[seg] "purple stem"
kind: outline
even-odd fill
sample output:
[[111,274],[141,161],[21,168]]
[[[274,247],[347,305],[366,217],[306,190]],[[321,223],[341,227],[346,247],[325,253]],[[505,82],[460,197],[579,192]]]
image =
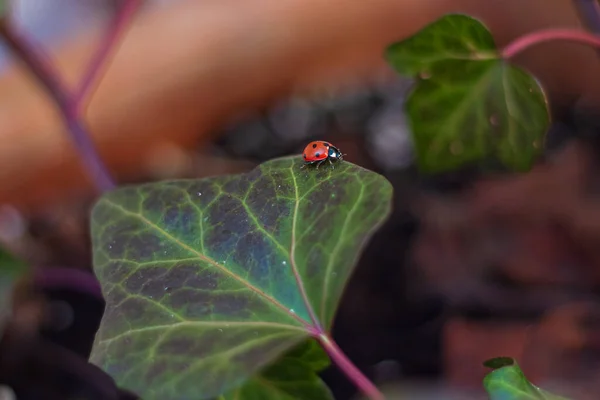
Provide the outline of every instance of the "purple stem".
[[47,90],[55,101],[59,109],[68,131],[79,152],[81,159],[88,169],[97,187],[101,192],[113,189],[115,185],[96,150],[90,136],[83,126],[77,112],[77,106],[71,100],[70,94],[45,54],[31,44],[27,38],[17,34],[14,27],[3,26],[1,32],[5,41],[14,54],[28,67],[30,71],[42,84]]
[[73,101],[80,109],[86,97],[90,95],[94,88],[93,83],[98,80],[100,76],[102,68],[107,62],[118,41],[128,26],[133,17],[139,8],[143,4],[143,0],[123,0],[121,6],[115,16],[111,21],[109,27],[107,28],[98,48],[92,57],[78,86],[73,95]]
[[373,400],[385,400],[384,396],[372,382],[354,365],[331,338],[325,334],[322,334],[317,337],[323,347],[338,366],[355,385],[369,398]]
[[123,0],[123,4],[108,29],[98,49],[92,58],[77,91],[73,95],[60,79],[60,75],[56,70],[44,52],[34,46],[33,42],[23,35],[18,34],[16,29],[6,21],[0,23],[0,32],[9,48],[27,67],[46,89],[55,101],[60,111],[62,118],[83,162],[86,166],[98,190],[102,192],[114,189],[115,183],[95,148],[93,141],[80,116],[80,110],[82,101],[91,90],[93,83],[98,76],[109,54],[137,9],[142,4],[142,0]]
[[574,4],[578,11],[585,24],[593,33],[600,34],[600,3],[596,0],[573,0]]

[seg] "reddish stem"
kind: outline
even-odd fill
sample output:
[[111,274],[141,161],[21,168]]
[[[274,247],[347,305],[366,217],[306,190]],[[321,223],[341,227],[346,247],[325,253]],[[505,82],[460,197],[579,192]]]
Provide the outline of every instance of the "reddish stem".
[[534,45],[544,42],[558,40],[564,40],[577,42],[600,48],[600,37],[585,31],[570,29],[547,29],[533,32],[522,36],[516,39],[507,45],[502,52],[502,57],[506,59],[512,58],[517,54]]
[[98,48],[92,57],[78,86],[73,95],[73,103],[81,110],[82,104],[95,88],[93,84],[99,80],[102,71],[102,67],[107,64],[108,60],[118,41],[122,36],[134,15],[142,4],[144,0],[123,0],[122,5],[106,30]]
[[372,382],[354,365],[331,338],[323,333],[317,337],[323,347],[338,366],[355,385],[369,398],[373,400],[385,400],[384,396]]

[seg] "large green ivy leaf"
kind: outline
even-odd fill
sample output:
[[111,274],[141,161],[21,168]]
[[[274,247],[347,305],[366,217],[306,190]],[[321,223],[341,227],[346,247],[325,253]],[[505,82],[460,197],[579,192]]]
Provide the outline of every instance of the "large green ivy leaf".
[[457,169],[465,165],[490,160],[502,163],[505,167],[518,171],[527,171],[543,149],[543,138],[549,126],[549,113],[545,95],[540,85],[532,75],[502,59],[497,51],[490,33],[479,21],[465,15],[447,15],[406,40],[391,45],[386,52],[386,58],[397,71],[416,78],[416,83],[406,102],[406,110],[408,114],[418,166],[425,172],[434,173]]
[[502,357],[486,361],[485,365],[495,369],[484,378],[484,386],[491,400],[568,400],[567,398],[552,394],[539,388],[528,381],[524,374],[513,358]]
[[315,333],[319,327],[326,331],[330,326],[345,285],[364,245],[390,212],[392,189],[386,178],[347,162],[340,163],[333,169],[326,167],[301,169],[303,162],[299,156],[271,160],[246,174],[194,180],[180,180],[120,188],[103,196],[92,211],[92,233],[95,271],[107,302],[107,310],[96,338],[91,360],[114,377],[118,384],[136,392],[145,399],[208,399],[235,389],[286,351]]
[[240,399],[251,400],[296,400],[300,399],[313,400],[334,400],[329,389],[317,374],[330,364],[329,358],[320,345],[314,340],[309,340],[296,347],[241,386],[226,394],[219,397],[219,400],[236,400]]
[[13,286],[17,280],[27,273],[29,269],[25,262],[19,259],[9,252],[1,248],[0,249],[0,337],[2,333],[6,319],[11,313],[12,306],[11,301]]

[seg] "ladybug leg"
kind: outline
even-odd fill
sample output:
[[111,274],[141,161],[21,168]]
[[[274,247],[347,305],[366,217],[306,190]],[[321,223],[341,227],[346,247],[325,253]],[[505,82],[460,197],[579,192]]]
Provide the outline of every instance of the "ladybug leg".
[[331,165],[331,169],[334,169],[335,168],[333,163],[330,158],[326,159],[328,160],[330,165]]

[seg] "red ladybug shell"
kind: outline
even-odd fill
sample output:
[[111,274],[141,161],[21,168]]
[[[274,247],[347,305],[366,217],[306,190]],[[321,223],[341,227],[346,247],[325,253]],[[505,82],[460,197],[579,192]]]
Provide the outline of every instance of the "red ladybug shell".
[[328,156],[330,145],[329,143],[322,141],[313,141],[306,146],[303,152],[303,157],[305,162],[313,162],[318,161],[325,160]]

